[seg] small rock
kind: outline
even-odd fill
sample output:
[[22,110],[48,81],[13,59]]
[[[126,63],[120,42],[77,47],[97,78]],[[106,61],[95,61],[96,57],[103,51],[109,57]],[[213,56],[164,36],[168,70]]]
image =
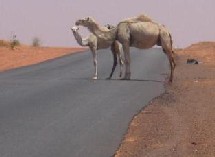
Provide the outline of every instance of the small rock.
[[197,143],[195,142],[191,142],[192,145],[197,145]]
[[187,59],[187,64],[199,64],[199,62],[195,59]]

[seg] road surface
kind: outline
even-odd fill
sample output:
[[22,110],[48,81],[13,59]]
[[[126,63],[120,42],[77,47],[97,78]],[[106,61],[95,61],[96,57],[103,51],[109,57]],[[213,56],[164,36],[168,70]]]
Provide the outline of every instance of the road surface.
[[145,51],[136,49],[132,49],[131,53],[132,61],[131,66],[132,80],[128,81],[124,81],[118,80],[118,70],[114,73],[113,80],[106,80],[111,70],[112,62],[112,57],[109,50],[103,50],[98,53],[98,66],[99,80],[94,81],[89,78],[93,75],[94,70],[92,62],[92,56],[90,52],[76,54],[49,61],[44,63],[0,73],[0,156],[3,157],[109,157],[113,155],[117,149],[127,129],[129,123],[134,115],[138,113],[151,99],[159,95],[164,91],[163,82],[169,71],[166,56],[162,53],[161,49],[153,49]]

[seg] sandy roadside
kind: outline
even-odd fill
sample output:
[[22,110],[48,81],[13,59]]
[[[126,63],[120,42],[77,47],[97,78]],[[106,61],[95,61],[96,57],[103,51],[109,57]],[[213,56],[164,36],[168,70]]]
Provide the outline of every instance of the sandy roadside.
[[[172,85],[167,85],[165,93],[159,97],[154,99],[139,115],[135,116],[130,125],[127,133],[120,147],[115,156],[118,157],[215,157],[215,43],[209,42],[195,44],[183,50],[176,52],[177,64],[174,81]],[[201,64],[193,65],[186,64],[187,58],[194,58],[202,62]]]
[[11,50],[10,48],[4,47],[0,47],[0,71],[3,71],[19,67],[30,65],[46,61],[47,60],[63,56],[65,55],[74,53],[86,50],[85,48],[63,48],[43,47],[36,47],[24,46],[20,46],[15,49],[16,50]]

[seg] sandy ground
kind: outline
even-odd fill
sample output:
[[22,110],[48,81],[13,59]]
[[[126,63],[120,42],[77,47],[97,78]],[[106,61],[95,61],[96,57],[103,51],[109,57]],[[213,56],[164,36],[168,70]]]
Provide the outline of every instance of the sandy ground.
[[[136,116],[133,119],[119,149],[116,153],[115,157],[215,157],[215,43],[209,42],[205,42],[192,45],[185,49],[176,52],[177,66],[175,70],[175,77],[172,85],[166,85],[166,92],[158,98],[156,98]],[[195,65],[186,64],[187,58],[194,58],[203,63]]]
[[16,47],[15,50],[11,50],[11,48],[5,47],[1,47],[0,45],[0,71],[3,71],[19,67],[38,63],[51,59],[65,55],[81,51],[85,50],[87,49],[81,48],[62,48],[42,47],[38,47],[22,46]]

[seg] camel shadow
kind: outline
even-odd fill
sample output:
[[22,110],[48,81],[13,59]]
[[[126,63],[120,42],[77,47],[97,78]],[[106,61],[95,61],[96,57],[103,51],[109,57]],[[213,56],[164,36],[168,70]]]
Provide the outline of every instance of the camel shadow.
[[104,80],[111,81],[120,81],[133,82],[153,82],[164,83],[165,81],[150,79],[132,79],[128,80],[118,79],[106,79]]
[[151,82],[160,83],[164,83],[167,81],[163,80],[165,81],[160,80],[148,79],[135,79],[125,80],[118,78],[120,79],[114,79],[116,78],[111,79],[107,78],[99,78],[95,80],[91,78],[72,78],[72,80],[78,80],[93,81],[93,82],[100,81],[116,81],[131,82]]

